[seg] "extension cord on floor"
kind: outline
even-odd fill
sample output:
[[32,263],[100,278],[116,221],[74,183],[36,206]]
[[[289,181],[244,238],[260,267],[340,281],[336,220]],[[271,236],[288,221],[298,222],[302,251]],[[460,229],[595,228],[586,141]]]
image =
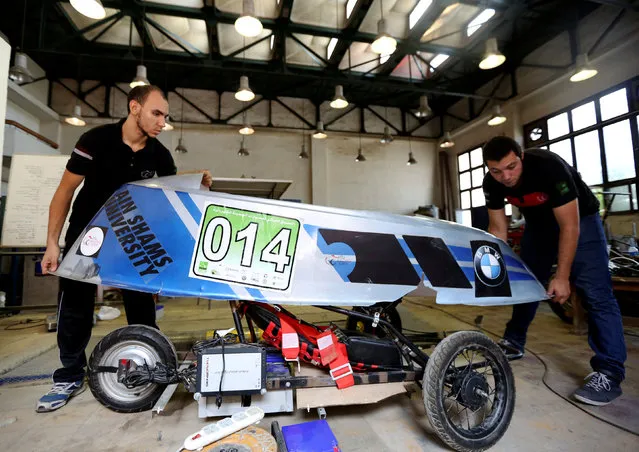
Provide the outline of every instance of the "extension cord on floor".
[[194,434],[186,438],[183,445],[183,449],[191,451],[202,449],[205,446],[225,437],[259,421],[264,417],[264,411],[258,407],[251,407],[246,410],[236,413],[230,417],[225,418],[215,423],[209,424]]

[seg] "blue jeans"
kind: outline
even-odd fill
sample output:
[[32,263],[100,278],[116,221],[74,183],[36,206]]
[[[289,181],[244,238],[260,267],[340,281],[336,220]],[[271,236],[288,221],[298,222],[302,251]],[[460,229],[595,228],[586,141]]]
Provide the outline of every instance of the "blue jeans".
[[[588,316],[589,329],[588,334],[589,345],[595,354],[590,363],[593,370],[601,372],[620,382],[625,378],[624,363],[626,359],[626,349],[621,316],[618,304],[613,294],[611,277],[608,267],[607,245],[601,220],[598,213],[581,218],[579,240],[571,271],[570,282],[576,287]],[[557,260],[559,229],[556,223],[553,228],[540,229],[533,226],[526,228],[522,241],[521,257],[542,284],[547,284],[553,265]],[[513,313],[503,337],[523,348],[525,346],[527,330],[535,315],[539,302],[513,305]]]

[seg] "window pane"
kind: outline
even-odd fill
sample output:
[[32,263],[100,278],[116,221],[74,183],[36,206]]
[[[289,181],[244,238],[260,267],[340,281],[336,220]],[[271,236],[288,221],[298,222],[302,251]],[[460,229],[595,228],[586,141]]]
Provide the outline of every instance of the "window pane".
[[568,113],[563,113],[551,118],[547,120],[548,130],[548,136],[549,140],[551,140],[560,137],[569,133]]
[[505,205],[505,215],[508,216],[512,216],[512,205],[507,203]]
[[564,140],[560,142],[550,145],[550,151],[556,153],[572,166],[574,165],[573,158],[572,160],[571,145],[569,138],[568,140]]
[[482,150],[483,149],[479,148],[471,151],[470,153],[471,167],[476,167],[482,165],[483,165],[483,161]]
[[477,189],[472,190],[472,207],[477,207],[484,206],[485,204],[485,199],[483,191],[483,189],[479,188]]
[[460,175],[460,190],[465,190],[471,188],[471,176],[470,172],[466,172],[461,174]]
[[461,192],[461,208],[464,209],[468,209],[471,207],[470,198],[470,191],[463,191],[465,192]]
[[458,156],[458,168],[459,172],[467,170],[470,168],[469,161],[469,153],[464,153]]
[[631,190],[633,199],[633,210],[639,210],[639,202],[637,199],[637,193],[636,184],[632,184],[631,186]]
[[600,150],[598,132],[593,131],[575,137],[575,149],[577,164],[577,168],[584,182],[589,186],[603,183],[603,176],[601,164]]
[[[611,206],[610,209],[611,212],[625,211],[630,210],[630,196],[627,194],[629,193],[627,185],[618,186],[610,188],[607,192],[612,193],[617,193]],[[606,205],[609,201],[610,203],[611,195],[605,195],[606,201]]]
[[608,177],[609,181],[615,181],[635,177],[635,169],[630,124],[630,120],[626,120],[607,126],[603,128],[605,153]]
[[593,101],[576,108],[572,110],[572,115],[573,131],[577,131],[589,126],[594,125],[596,121],[595,105]]
[[481,187],[483,182],[484,176],[484,171],[483,166],[472,171],[472,184],[473,188],[477,187]]
[[602,121],[621,115],[629,111],[626,91],[626,87],[602,97],[600,102]]

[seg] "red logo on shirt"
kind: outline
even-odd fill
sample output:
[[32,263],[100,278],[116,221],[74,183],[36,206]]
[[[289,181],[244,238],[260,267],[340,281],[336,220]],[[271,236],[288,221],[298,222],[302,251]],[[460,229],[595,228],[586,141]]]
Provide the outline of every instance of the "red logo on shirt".
[[509,203],[518,207],[532,207],[541,205],[545,203],[549,199],[549,195],[545,193],[541,192],[535,192],[533,193],[527,194],[522,197],[518,197],[508,196],[506,198]]

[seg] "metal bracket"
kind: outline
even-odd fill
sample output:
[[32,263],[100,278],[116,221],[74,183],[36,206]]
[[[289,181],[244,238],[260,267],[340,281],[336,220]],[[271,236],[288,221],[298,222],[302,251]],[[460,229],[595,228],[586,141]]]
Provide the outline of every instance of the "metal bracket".
[[321,407],[318,407],[317,410],[318,415],[321,420],[326,419],[327,415],[325,408]]
[[[163,413],[168,403],[172,397],[178,387],[178,383],[167,385],[164,391],[154,406],[151,412],[152,418]],[[189,367],[191,361],[183,361],[178,370],[183,370]],[[199,393],[195,393],[194,398],[197,402]]]
[[375,312],[374,315],[374,319],[372,323],[372,327],[375,328],[378,326],[380,318],[380,314],[379,312]]

